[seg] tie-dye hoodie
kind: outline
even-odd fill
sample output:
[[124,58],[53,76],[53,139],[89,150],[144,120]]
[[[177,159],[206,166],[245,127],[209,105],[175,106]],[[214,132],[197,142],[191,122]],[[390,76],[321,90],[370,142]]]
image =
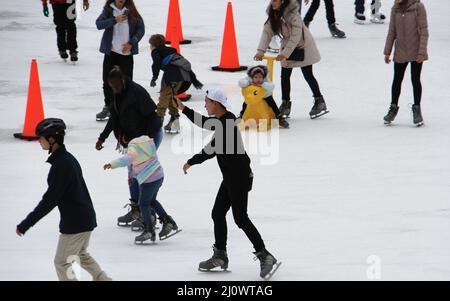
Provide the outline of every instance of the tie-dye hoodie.
[[123,156],[111,162],[111,168],[125,167],[131,165],[132,169],[132,176],[137,180],[139,184],[154,182],[164,177],[163,169],[158,159],[156,152],[156,147],[153,140],[147,136],[143,135],[130,141],[128,145],[127,153]]

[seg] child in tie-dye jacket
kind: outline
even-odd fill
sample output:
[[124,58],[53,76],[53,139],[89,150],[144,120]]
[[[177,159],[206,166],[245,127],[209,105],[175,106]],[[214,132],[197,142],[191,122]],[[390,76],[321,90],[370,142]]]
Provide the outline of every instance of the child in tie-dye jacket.
[[131,166],[132,170],[132,176],[136,179],[139,184],[139,199],[138,201],[144,223],[144,232],[135,238],[135,243],[142,243],[148,240],[155,241],[155,234],[154,227],[151,221],[151,208],[155,209],[163,225],[162,229],[159,234],[160,239],[166,239],[172,231],[179,231],[175,222],[166,212],[159,202],[156,201],[157,194],[164,180],[164,174],[163,169],[158,159],[156,151],[156,147],[153,139],[144,135],[133,139],[129,142],[126,154],[108,164],[104,164],[104,169],[113,169],[123,167]]

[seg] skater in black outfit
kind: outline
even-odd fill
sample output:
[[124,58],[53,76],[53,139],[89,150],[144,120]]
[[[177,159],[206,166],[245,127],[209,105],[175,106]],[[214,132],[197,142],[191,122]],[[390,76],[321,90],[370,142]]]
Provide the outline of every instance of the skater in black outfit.
[[[134,82],[128,77],[124,73],[118,66],[114,66],[108,76],[108,82],[113,92],[113,100],[109,108],[111,115],[103,131],[99,136],[98,140],[95,146],[99,151],[103,148],[103,144],[112,132],[117,140],[117,149],[123,149],[128,146],[128,142],[135,138],[146,135],[153,139],[157,149],[161,143],[163,138],[162,127],[162,122],[156,113],[156,105],[146,90],[141,86]],[[129,226],[132,222],[140,217],[140,212],[138,203],[139,195],[139,185],[132,175],[132,170],[130,165],[128,176],[128,181],[130,192],[130,204],[131,210],[126,214],[118,218],[118,226]]]
[[[335,16],[334,5],[333,0],[324,0],[326,9],[326,16],[328,24],[329,29],[332,36],[338,38],[346,38],[345,32],[341,31],[337,26]],[[304,23],[308,28],[311,22],[312,22],[316,12],[320,5],[320,0],[312,0],[311,5],[306,14],[304,18]],[[305,4],[309,4],[310,0],[305,0]]]
[[[59,0],[50,0],[50,4],[52,5],[53,15],[53,21],[56,26],[57,40],[57,45],[60,57],[65,60],[69,57],[67,50],[69,51],[71,61],[78,61],[77,40],[76,16],[75,1]],[[43,8],[43,13],[45,17],[49,17],[48,0],[42,0]],[[83,9],[86,11],[89,7],[89,0],[83,0]]]
[[[185,175],[190,167],[216,157],[223,176],[223,180],[218,191],[212,213],[212,218],[214,222],[214,228],[215,242],[213,247],[214,253],[211,258],[199,264],[199,270],[207,271],[220,266],[223,270],[228,268],[228,259],[226,250],[227,236],[227,230],[226,215],[231,207],[236,225],[243,230],[253,245],[256,257],[260,260],[261,268],[260,276],[264,278],[271,276],[273,268],[278,266],[277,261],[266,249],[260,234],[247,215],[248,193],[252,188],[253,176],[250,166],[250,159],[245,151],[240,133],[236,125],[236,116],[227,110],[229,107],[226,96],[222,90],[216,88],[208,90],[205,99],[205,106],[208,113],[211,117],[206,117],[185,106],[177,97],[174,103],[188,119],[198,126],[208,130],[215,130],[214,135],[210,143],[204,147],[202,151],[187,161],[183,168]],[[234,146],[230,150],[230,145]]]

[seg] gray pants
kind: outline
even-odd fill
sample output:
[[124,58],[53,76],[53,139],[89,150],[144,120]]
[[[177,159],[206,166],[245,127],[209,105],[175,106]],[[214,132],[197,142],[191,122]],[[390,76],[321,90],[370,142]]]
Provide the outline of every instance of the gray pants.
[[78,280],[72,269],[72,263],[76,262],[85,270],[92,275],[94,281],[111,281],[112,279],[108,277],[106,273],[102,270],[96,261],[90,255],[87,251],[91,234],[91,232],[81,232],[83,233],[71,234],[60,234],[56,254],[54,259],[54,263],[59,281],[76,281]]

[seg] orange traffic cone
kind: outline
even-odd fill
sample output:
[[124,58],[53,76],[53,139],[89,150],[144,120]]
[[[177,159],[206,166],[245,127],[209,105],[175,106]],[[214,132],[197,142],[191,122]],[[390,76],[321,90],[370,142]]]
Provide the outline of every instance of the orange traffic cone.
[[180,44],[190,44],[192,40],[185,40],[183,37],[182,25],[181,20],[179,4],[178,0],[170,0],[169,6],[169,10],[166,28],[166,34],[165,36],[167,44],[171,44],[172,38],[173,40],[173,35],[178,35],[178,39]]
[[[172,36],[174,37],[171,42],[171,47],[176,49],[178,54],[180,54],[180,48],[179,35],[175,34],[177,35]],[[192,96],[191,95],[184,92],[175,96],[178,98],[182,101],[186,101],[190,100]],[[175,28],[173,28],[172,32],[177,33],[177,29]]]
[[222,45],[221,60],[219,66],[212,67],[212,70],[217,71],[227,71],[232,72],[245,70],[248,68],[245,66],[240,66],[239,61],[237,45],[235,31],[233,13],[232,6],[231,2],[228,2],[226,16],[224,32]]
[[22,139],[30,141],[40,138],[36,136],[35,129],[38,123],[44,119],[44,116],[41,92],[39,78],[37,63],[35,59],[33,59],[31,64],[31,68],[29,84],[28,95],[24,127],[22,133],[15,133],[14,136],[16,138]]

